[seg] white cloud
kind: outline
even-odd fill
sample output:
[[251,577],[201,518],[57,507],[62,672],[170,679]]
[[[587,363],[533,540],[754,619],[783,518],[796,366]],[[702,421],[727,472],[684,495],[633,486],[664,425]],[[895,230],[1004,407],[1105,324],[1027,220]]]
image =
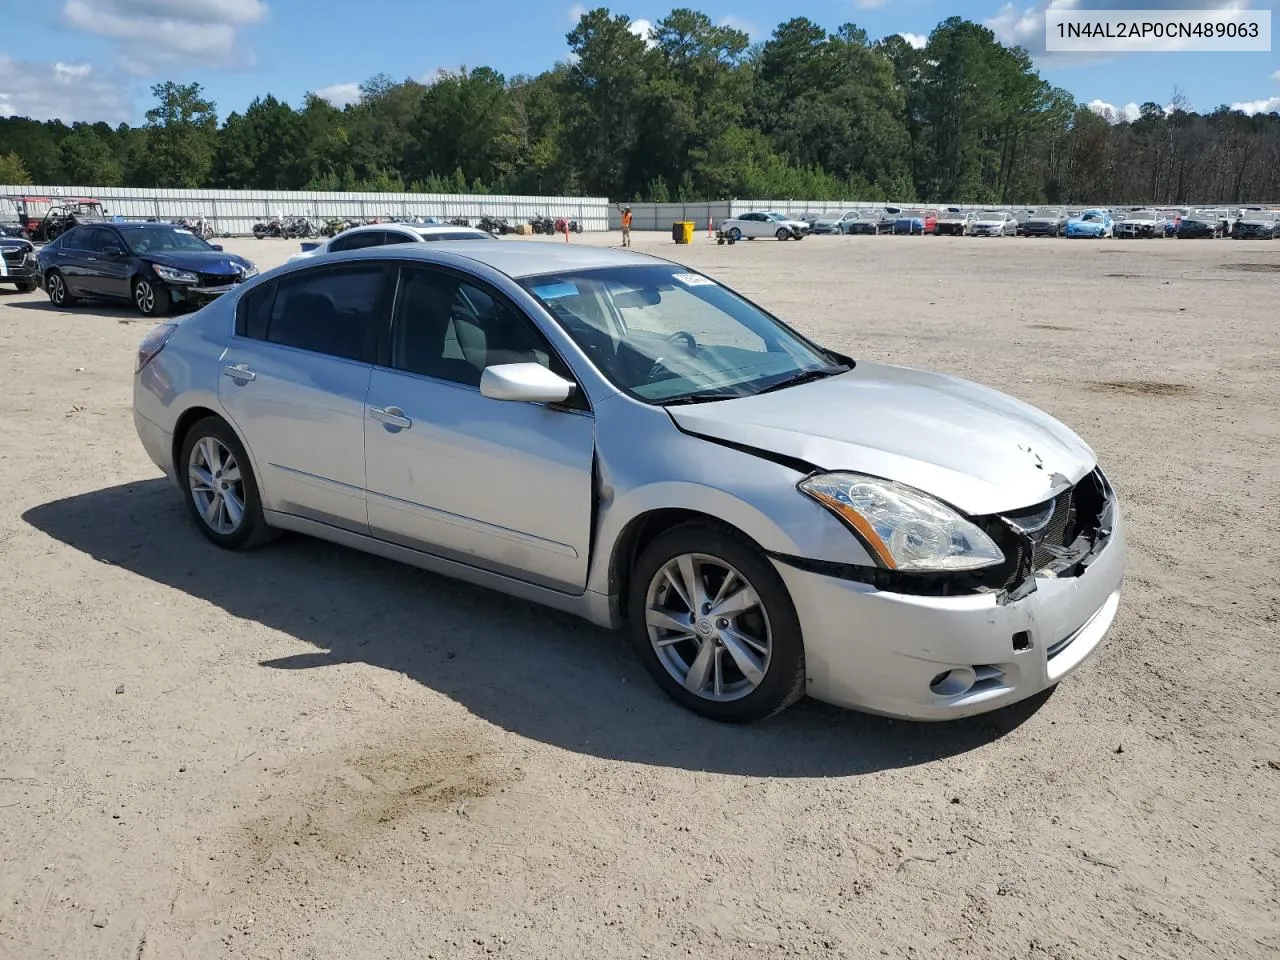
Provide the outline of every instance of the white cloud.
[[651,37],[652,23],[647,19],[639,18],[631,21],[629,28],[630,32],[643,39],[647,47],[651,48],[657,44]]
[[139,74],[151,73],[161,64],[184,63],[223,67],[250,64],[253,58],[240,36],[240,31],[261,21],[268,11],[266,0],[65,0],[62,10],[62,20],[73,28],[115,41],[126,69]]
[[1269,99],[1235,103],[1231,104],[1231,110],[1240,111],[1250,115],[1280,112],[1280,97],[1274,97]]
[[1280,81],[1280,70],[1272,75],[1271,79],[1273,80]]
[[314,95],[328,102],[336,108],[341,109],[348,105],[356,104],[360,102],[362,95],[359,83],[352,82],[335,84],[312,91]]
[[1110,123],[1115,124],[1123,121],[1132,122],[1137,120],[1140,116],[1140,108],[1138,104],[1131,102],[1119,107],[1096,98],[1087,104],[1087,108]]
[[853,5],[859,9],[876,9],[881,8],[887,5],[888,0],[854,0]]
[[583,15],[586,11],[584,7],[580,4],[575,4],[568,10],[568,15],[570,23],[576,26]]
[[925,35],[905,32],[898,35],[908,44],[915,49],[921,50],[927,47],[928,39]]
[[91,122],[106,121],[113,124],[132,121],[134,117],[133,103],[125,79],[113,73],[100,71],[87,64],[41,61],[18,61],[0,53],[0,116],[25,116],[41,121],[55,119]]

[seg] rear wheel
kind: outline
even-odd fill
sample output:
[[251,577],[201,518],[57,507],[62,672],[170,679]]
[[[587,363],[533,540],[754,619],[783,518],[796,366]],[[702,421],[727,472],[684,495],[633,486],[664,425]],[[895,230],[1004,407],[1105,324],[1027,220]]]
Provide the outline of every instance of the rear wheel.
[[183,482],[184,497],[200,531],[212,542],[227,549],[242,550],[255,546],[269,538],[270,530],[265,523],[255,477],[247,455],[235,433],[218,417],[207,417],[194,425],[183,440],[179,462],[175,466]]
[[780,712],[803,695],[805,687],[805,663],[800,623],[781,577],[753,546],[731,530],[705,522],[680,525],[659,536],[645,549],[633,569],[629,600],[629,632],[638,657],[662,689],[681,705],[708,718],[733,723],[753,722]]

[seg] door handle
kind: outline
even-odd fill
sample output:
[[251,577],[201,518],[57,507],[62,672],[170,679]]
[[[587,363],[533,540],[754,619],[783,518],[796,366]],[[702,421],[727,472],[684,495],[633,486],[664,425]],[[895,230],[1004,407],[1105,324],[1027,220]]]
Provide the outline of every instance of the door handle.
[[370,416],[374,419],[387,425],[402,429],[409,429],[412,425],[412,420],[404,416],[404,411],[395,406],[389,406],[385,408],[370,408]]
[[223,374],[241,383],[255,380],[257,375],[244,364],[239,364],[223,367]]

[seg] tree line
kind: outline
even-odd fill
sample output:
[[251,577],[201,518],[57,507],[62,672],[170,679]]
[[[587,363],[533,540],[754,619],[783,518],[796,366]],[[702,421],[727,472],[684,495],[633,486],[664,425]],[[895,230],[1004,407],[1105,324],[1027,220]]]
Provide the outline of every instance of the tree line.
[[161,83],[142,127],[0,118],[0,182],[124,186],[590,195],[635,201],[697,200],[738,197],[994,203],[1189,203],[1280,199],[1280,113],[1250,116],[1224,108],[1197,114],[1178,96],[1171,105],[1144,104],[1137,119],[1113,124],[1041,78],[1025,49],[1004,47],[987,28],[954,16],[938,24],[921,50],[897,35],[873,42],[862,28],[847,23],[832,33],[802,16],[780,24],[763,44],[692,9],[676,9],[640,37],[628,17],[601,8],[585,13],[567,37],[571,56],[539,75],[506,77],[488,66],[442,73],[429,84],[378,76],[362,84],[360,101],[340,109],[311,94],[298,110],[268,95],[219,122],[215,105],[198,84]]

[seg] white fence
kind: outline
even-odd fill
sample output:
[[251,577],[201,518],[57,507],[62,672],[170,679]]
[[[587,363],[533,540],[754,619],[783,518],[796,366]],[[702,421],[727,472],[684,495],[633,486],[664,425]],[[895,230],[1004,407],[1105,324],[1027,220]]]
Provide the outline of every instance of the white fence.
[[[725,219],[754,211],[774,211],[790,215],[836,213],[853,210],[880,210],[887,206],[915,209],[977,211],[993,209],[1006,209],[1016,211],[1021,209],[1067,207],[1073,210],[1100,208],[1113,210],[1135,208],[1135,205],[1095,204],[986,205],[859,201],[820,201],[761,199],[730,199],[726,200],[682,203],[632,203],[633,229],[669,232],[676,221],[692,221],[695,225],[695,234],[707,231],[709,222],[716,227]],[[1238,208],[1241,204],[1205,202],[1182,205],[1145,205],[1155,209],[1210,209],[1223,207]],[[620,230],[620,212],[616,205],[608,208],[609,230]],[[1246,206],[1275,207],[1280,205],[1257,202]]]
[[42,198],[55,203],[74,198],[92,198],[102,201],[107,217],[120,216],[136,221],[153,217],[163,220],[204,216],[213,220],[218,235],[248,235],[255,223],[278,215],[308,217],[320,220],[331,218],[408,218],[432,216],[447,219],[466,217],[474,222],[484,216],[506,217],[518,225],[537,215],[576,217],[586,231],[608,229],[610,204],[605,198],[397,193],[356,193],[159,189],[121,187],[0,185],[0,198]]

